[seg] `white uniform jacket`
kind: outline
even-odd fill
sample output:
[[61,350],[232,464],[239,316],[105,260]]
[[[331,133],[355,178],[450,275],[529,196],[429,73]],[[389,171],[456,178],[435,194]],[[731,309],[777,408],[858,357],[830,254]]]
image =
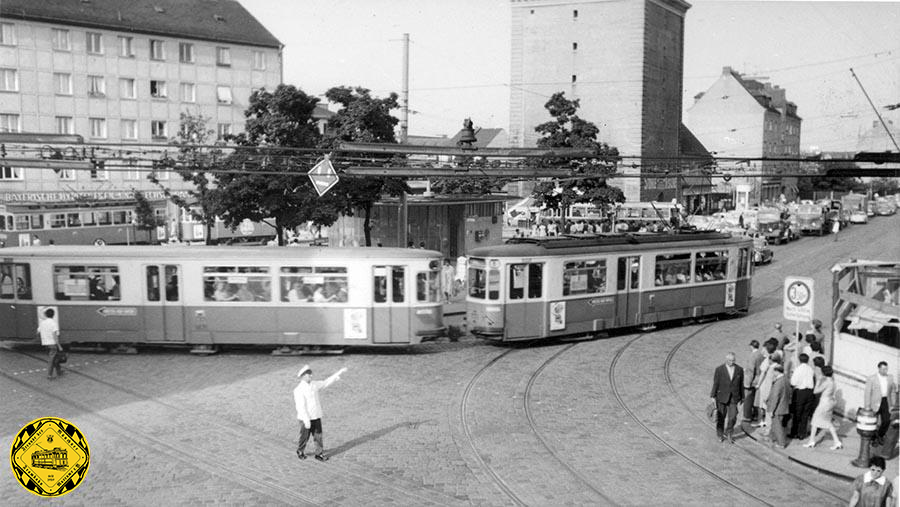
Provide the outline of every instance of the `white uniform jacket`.
[[309,382],[301,381],[293,391],[298,420],[302,421],[307,428],[311,420],[322,418],[322,410],[319,395],[320,390],[330,385],[338,379],[341,372],[337,372],[323,381],[311,381]]

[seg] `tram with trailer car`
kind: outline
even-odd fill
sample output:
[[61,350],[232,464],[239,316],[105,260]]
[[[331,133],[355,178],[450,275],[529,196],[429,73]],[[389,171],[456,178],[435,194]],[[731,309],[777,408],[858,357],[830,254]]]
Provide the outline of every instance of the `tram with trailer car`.
[[37,450],[32,453],[32,467],[39,468],[60,470],[68,467],[67,450],[57,447],[51,450]]
[[54,308],[62,342],[105,345],[157,344],[194,346],[197,352],[214,351],[219,345],[255,345],[279,347],[284,352],[309,347],[328,349],[359,345],[374,346],[410,345],[442,335],[445,331],[440,294],[440,252],[395,248],[321,248],[169,246],[56,246],[6,248],[0,251],[0,340],[33,340],[38,323],[46,308]]
[[468,256],[467,320],[471,334],[490,340],[512,341],[594,334],[601,331],[638,326],[650,326],[660,322],[748,312],[750,302],[753,247],[752,239],[712,231],[674,234],[616,234],[579,238],[516,239],[501,245],[474,249]]

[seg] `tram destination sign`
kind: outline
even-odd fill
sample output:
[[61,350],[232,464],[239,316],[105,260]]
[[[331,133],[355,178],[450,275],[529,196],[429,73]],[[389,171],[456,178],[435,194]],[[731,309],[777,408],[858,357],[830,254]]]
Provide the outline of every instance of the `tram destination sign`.
[[798,321],[811,321],[813,318],[814,294],[814,279],[803,277],[790,276],[785,279],[784,287],[783,308],[783,316],[785,319]]

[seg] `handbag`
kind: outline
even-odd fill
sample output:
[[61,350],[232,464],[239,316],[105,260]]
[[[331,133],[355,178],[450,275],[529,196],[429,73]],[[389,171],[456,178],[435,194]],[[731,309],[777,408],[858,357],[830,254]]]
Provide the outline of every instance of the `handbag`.
[[68,358],[67,354],[64,350],[60,348],[57,354],[57,363],[62,364],[67,362]]

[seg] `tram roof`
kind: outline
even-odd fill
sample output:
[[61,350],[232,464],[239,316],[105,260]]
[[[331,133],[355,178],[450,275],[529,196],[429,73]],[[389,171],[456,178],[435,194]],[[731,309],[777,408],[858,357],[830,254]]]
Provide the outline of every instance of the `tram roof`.
[[12,247],[0,249],[0,260],[10,257],[53,258],[63,259],[88,257],[100,260],[124,258],[205,260],[235,260],[250,261],[254,260],[329,259],[429,259],[442,256],[440,252],[429,250],[389,247],[268,247],[218,246],[190,245],[155,246],[102,246],[80,245],[54,245],[46,246]]
[[512,256],[530,257],[603,252],[668,249],[670,248],[706,246],[753,242],[748,238],[736,238],[727,233],[709,232],[691,232],[678,234],[652,233],[639,233],[584,235],[578,236],[574,235],[546,238],[514,238],[502,245],[482,247],[471,250],[468,256],[477,257]]

